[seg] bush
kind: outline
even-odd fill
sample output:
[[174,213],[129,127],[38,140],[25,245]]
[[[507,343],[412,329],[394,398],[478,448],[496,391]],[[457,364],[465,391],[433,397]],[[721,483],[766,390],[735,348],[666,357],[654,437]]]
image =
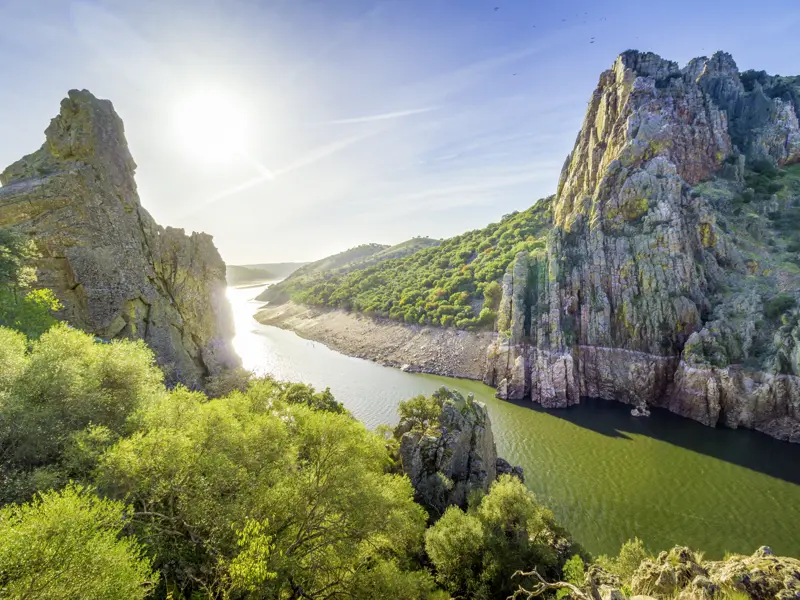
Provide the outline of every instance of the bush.
[[797,304],[796,298],[790,294],[784,292],[777,295],[771,299],[766,303],[764,311],[766,316],[770,319],[776,319],[789,310],[795,307]]
[[630,586],[634,574],[643,561],[651,557],[641,540],[637,538],[633,538],[622,544],[618,557],[611,557],[604,555],[597,557],[597,564],[609,572],[618,576],[624,586]]
[[[0,409],[0,453],[4,457],[2,469],[10,480],[1,492],[4,500],[25,500],[38,489],[36,481],[57,486],[59,481],[87,476],[92,467],[90,456],[99,457],[98,444],[111,443],[124,432],[129,416],[164,393],[161,372],[156,368],[152,352],[141,342],[120,341],[109,344],[97,344],[93,337],[63,325],[57,325],[32,343],[28,353],[21,337],[3,329],[0,336],[8,342],[0,353],[0,360],[8,368],[0,379],[5,392]],[[71,452],[71,459],[65,462],[65,452]]]
[[208,401],[200,394],[180,389],[147,409],[138,422],[141,430],[107,451],[97,470],[97,485],[111,498],[126,498],[132,505],[132,530],[143,539],[162,574],[163,586],[190,598],[192,593],[224,595],[241,586],[252,590],[252,597],[288,597],[299,588],[309,597],[334,596],[351,597],[363,582],[358,575],[372,568],[398,578],[398,570],[412,578],[408,560],[420,550],[426,518],[424,510],[413,502],[409,480],[383,473],[388,460],[384,442],[348,415],[308,408],[305,404],[282,400],[283,387],[266,379],[226,398]]
[[70,598],[94,598],[132,600],[146,598],[158,575],[151,572],[151,562],[142,556],[142,548],[135,540],[120,536],[130,514],[121,503],[98,498],[85,488],[72,485],[60,492],[45,492],[26,505],[8,505],[0,510],[0,593],[3,598],[50,600]]
[[[425,537],[426,550],[436,570],[438,580],[453,596],[506,599],[514,591],[519,580],[512,581],[512,576],[516,570],[529,571],[536,569],[544,577],[555,578],[561,575],[562,560],[553,548],[577,549],[557,525],[551,512],[539,504],[534,495],[516,478],[504,475],[490,487],[489,493],[482,498],[473,498],[467,513],[456,507],[449,507],[440,520],[427,530]],[[529,583],[523,578],[522,584]]]
[[438,418],[441,413],[441,404],[432,396],[427,398],[423,395],[419,395],[408,400],[400,402],[397,411],[401,422],[408,425],[413,429],[418,429],[424,431],[430,428],[438,426]]

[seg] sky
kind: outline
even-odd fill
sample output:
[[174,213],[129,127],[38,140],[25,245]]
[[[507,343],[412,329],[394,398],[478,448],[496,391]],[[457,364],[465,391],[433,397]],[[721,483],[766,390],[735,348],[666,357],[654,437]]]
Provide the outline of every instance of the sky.
[[741,70],[753,68],[781,74],[800,74],[800,0],[669,1],[413,0],[0,0],[0,169],[42,145],[43,132],[69,88],[88,89],[98,97],[110,99],[125,123],[142,203],[160,224],[211,233],[224,259],[231,264],[314,260],[365,242],[397,243],[414,236],[449,237],[487,224],[555,192],[560,169],[573,144],[600,73],[625,49],[648,50],[680,63],[722,49],[732,53]]

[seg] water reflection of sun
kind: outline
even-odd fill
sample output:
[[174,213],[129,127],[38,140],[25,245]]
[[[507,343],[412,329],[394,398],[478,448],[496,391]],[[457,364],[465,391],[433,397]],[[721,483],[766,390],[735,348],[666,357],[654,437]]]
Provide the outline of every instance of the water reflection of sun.
[[235,336],[233,340],[234,349],[241,358],[244,368],[259,374],[264,374],[264,345],[258,334],[259,323],[252,317],[263,303],[254,299],[270,284],[265,284],[260,286],[239,288],[235,287],[227,287],[227,296],[233,312],[235,330]]

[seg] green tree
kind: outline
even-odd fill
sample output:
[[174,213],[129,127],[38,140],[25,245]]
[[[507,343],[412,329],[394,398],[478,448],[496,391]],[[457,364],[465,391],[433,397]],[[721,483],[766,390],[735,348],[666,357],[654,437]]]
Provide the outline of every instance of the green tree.
[[433,396],[427,397],[423,395],[419,395],[408,400],[400,402],[397,411],[402,425],[415,429],[425,430],[436,426],[438,418],[441,413],[441,403]]
[[502,288],[499,283],[495,281],[492,281],[484,287],[484,307],[489,309],[495,311],[499,308],[502,296]]
[[651,557],[644,544],[637,536],[622,544],[619,554],[615,557],[610,557],[606,555],[602,555],[597,558],[596,563],[606,570],[618,576],[622,582],[624,586],[630,586],[633,575],[643,561]]
[[384,442],[350,416],[284,401],[282,386],[266,379],[223,399],[207,401],[199,394],[179,390],[145,410],[137,419],[140,430],[108,451],[96,472],[99,489],[114,498],[127,498],[133,507],[133,527],[152,553],[165,581],[160,593],[219,595],[246,587],[250,598],[345,596],[354,594],[363,584],[366,571],[407,574],[417,570],[412,560],[421,550],[426,514],[413,501],[409,480],[384,473],[388,458]]
[[[562,566],[570,554],[581,553],[580,547],[573,544],[564,530],[557,525],[551,512],[540,504],[519,479],[505,474],[490,487],[489,493],[470,505],[466,513],[455,507],[449,508],[441,519],[425,533],[426,550],[436,570],[438,580],[454,595],[485,599],[493,598],[505,599],[515,590],[519,580],[511,581],[515,571],[530,571],[535,568],[542,576],[553,578],[560,576]],[[531,583],[523,578],[522,585]]]
[[6,506],[0,510],[0,597],[16,600],[62,600],[68,598],[101,598],[109,600],[132,600],[145,598],[157,577],[151,570],[151,562],[142,555],[142,549],[135,540],[120,535],[127,520],[127,512],[121,503],[100,499],[83,487],[72,485],[59,492],[44,492],[28,504]]
[[485,538],[481,521],[473,514],[467,514],[458,507],[452,506],[447,509],[442,517],[435,525],[428,529],[425,535],[425,543],[426,551],[436,569],[437,580],[450,592],[456,594],[470,594],[478,584],[483,554],[485,550]]
[[30,286],[36,279],[34,269],[25,264],[36,255],[35,246],[28,238],[21,234],[7,229],[0,229],[0,326],[10,327],[24,333],[30,337],[38,337],[56,322],[52,313],[61,307],[51,290],[31,290]]
[[37,490],[60,486],[70,478],[86,478],[105,447],[110,445],[124,432],[129,416],[159,395],[165,395],[161,371],[156,368],[152,352],[141,342],[120,341],[109,344],[97,344],[91,336],[61,324],[52,328],[31,344],[30,352],[26,352],[27,343],[7,330],[0,329],[0,337],[10,341],[0,352],[0,362],[11,366],[0,379],[0,447],[0,476],[6,479],[0,498],[5,501],[26,500]]
[[[579,588],[584,585],[585,569],[583,559],[578,555],[573,555],[570,559],[566,561],[562,569],[562,580]],[[569,590],[561,588],[557,591],[556,598],[560,599],[569,596]]]

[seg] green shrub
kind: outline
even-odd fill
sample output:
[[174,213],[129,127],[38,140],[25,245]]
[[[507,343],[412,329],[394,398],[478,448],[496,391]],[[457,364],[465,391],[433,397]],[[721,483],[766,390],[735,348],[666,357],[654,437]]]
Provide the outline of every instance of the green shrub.
[[143,557],[142,548],[135,540],[121,535],[130,515],[121,503],[98,498],[85,488],[72,485],[60,492],[44,492],[28,504],[6,506],[0,510],[0,597],[12,599],[62,600],[68,598],[96,598],[126,600],[144,599],[159,576],[152,572],[150,560]]
[[554,579],[561,576],[563,565],[552,547],[558,546],[568,551],[575,548],[555,521],[551,512],[539,504],[536,498],[519,479],[504,475],[490,487],[489,493],[481,498],[474,497],[466,513],[457,507],[449,507],[442,517],[425,533],[425,547],[437,574],[437,580],[455,597],[506,599],[516,589],[517,585],[531,583],[525,579],[511,579],[516,570],[530,571],[535,569],[545,578]]
[[0,336],[9,342],[0,353],[0,361],[9,367],[0,380],[5,391],[0,410],[0,453],[3,457],[2,470],[9,479],[3,489],[0,500],[25,500],[44,483],[49,487],[71,478],[85,478],[93,466],[89,456],[99,457],[98,444],[111,443],[124,432],[129,416],[164,393],[162,372],[155,366],[153,353],[141,342],[120,341],[109,344],[96,344],[93,337],[59,323],[31,344],[29,353],[21,338],[2,328]]
[[796,298],[790,294],[783,292],[770,299],[765,305],[764,312],[769,319],[776,319],[789,310],[795,307],[797,304]]

